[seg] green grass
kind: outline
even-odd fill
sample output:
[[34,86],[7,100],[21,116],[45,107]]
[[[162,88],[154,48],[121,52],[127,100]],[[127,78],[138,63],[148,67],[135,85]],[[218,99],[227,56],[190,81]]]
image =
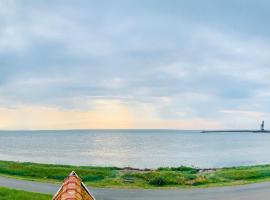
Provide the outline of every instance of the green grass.
[[17,190],[10,189],[6,188],[0,187],[0,200],[51,200],[52,196],[48,195],[41,194],[28,192]]
[[62,182],[65,177],[74,169],[77,173],[87,185],[96,187],[127,188],[155,188],[198,187],[202,187],[219,186],[245,184],[270,180],[270,165],[265,165],[245,167],[236,167],[205,170],[189,167],[182,166],[174,168],[162,168],[150,170],[127,169],[123,169],[115,167],[102,167],[80,166],[58,165],[14,162],[8,161],[0,161],[0,175],[29,180],[52,182]]

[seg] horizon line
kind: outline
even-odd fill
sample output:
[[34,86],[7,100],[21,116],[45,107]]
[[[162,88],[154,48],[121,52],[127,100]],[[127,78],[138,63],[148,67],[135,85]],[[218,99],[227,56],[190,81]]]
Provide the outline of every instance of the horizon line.
[[0,129],[0,133],[1,132],[7,131],[5,132],[11,131],[9,132],[16,131],[56,131],[129,131],[136,131],[143,130],[150,131],[148,130],[164,131],[162,130],[171,131],[236,131],[234,132],[241,131],[255,131],[259,129],[186,129],[168,128],[74,128],[72,129]]

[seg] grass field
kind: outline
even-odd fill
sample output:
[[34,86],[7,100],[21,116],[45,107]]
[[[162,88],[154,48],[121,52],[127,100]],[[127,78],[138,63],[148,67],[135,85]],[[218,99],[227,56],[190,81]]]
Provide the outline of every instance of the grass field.
[[41,194],[28,192],[16,190],[0,187],[0,200],[51,200],[52,196],[48,195]]
[[270,180],[270,165],[265,165],[245,167],[238,167],[214,169],[200,169],[182,166],[175,168],[162,168],[151,170],[143,170],[128,168],[106,167],[75,166],[26,163],[4,161],[0,161],[0,175],[23,179],[50,182],[62,182],[65,177],[73,170],[75,170],[85,183],[90,186],[99,187],[133,188],[137,188],[178,187],[203,187],[231,185],[245,184]]

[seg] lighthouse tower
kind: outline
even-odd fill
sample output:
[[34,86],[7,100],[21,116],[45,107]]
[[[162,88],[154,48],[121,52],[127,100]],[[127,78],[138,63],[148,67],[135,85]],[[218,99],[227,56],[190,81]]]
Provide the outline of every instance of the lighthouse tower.
[[262,121],[261,127],[261,131],[265,131],[264,126],[264,121]]

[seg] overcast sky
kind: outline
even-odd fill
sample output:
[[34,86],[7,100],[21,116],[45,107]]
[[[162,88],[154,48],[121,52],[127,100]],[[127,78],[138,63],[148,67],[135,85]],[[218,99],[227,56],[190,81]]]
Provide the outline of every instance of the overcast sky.
[[81,128],[168,128],[191,129],[238,128],[257,128],[263,118],[270,125],[270,3],[266,0],[202,0],[168,0],[164,1],[154,0],[116,0],[112,1],[70,0],[0,0],[0,129],[58,129]]

